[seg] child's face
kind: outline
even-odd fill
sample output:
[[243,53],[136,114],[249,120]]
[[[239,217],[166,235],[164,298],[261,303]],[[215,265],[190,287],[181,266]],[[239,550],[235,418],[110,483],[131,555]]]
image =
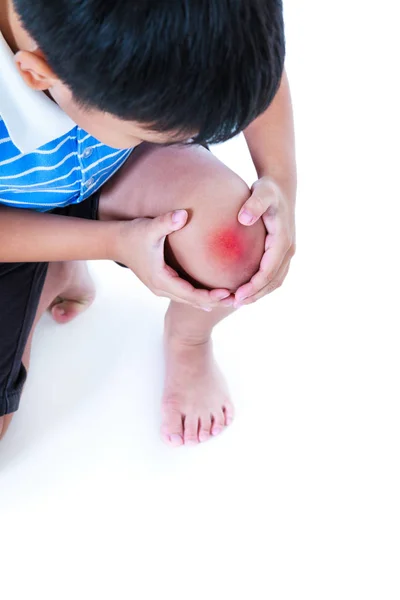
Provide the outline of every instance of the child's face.
[[82,108],[73,98],[71,92],[60,81],[58,85],[52,87],[49,91],[51,95],[56,102],[73,121],[86,131],[105,144],[120,149],[136,146],[143,142],[149,142],[159,144],[174,142],[184,142],[194,135],[176,136],[172,133],[160,133],[152,131],[141,124],[135,122],[123,120],[113,115],[96,110]]
[[172,133],[157,133],[139,123],[123,120],[113,115],[94,109],[86,109],[79,105],[74,99],[70,90],[52,71],[40,50],[36,48],[28,51],[19,51],[15,56],[15,61],[24,80],[32,89],[46,92],[63,110],[79,126],[105,144],[120,149],[136,146],[145,141],[158,144],[187,141],[196,134],[175,136],[173,131]]

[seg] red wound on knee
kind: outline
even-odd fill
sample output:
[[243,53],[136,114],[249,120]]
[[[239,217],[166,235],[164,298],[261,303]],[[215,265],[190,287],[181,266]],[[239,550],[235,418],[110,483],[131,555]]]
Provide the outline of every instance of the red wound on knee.
[[242,236],[240,234],[237,228],[233,227],[224,227],[226,228],[221,228],[211,234],[209,238],[209,249],[214,258],[227,262],[235,262],[240,260],[244,254],[245,250]]

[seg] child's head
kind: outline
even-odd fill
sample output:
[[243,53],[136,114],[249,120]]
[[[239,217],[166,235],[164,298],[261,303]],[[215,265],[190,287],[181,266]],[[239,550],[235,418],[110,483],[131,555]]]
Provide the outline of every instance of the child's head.
[[27,82],[36,89],[48,89],[60,106],[80,125],[102,141],[116,147],[130,147],[142,140],[163,142],[193,138],[200,142],[220,142],[238,133],[267,108],[277,91],[283,71],[285,48],[281,0],[13,0],[13,4],[24,28],[36,43],[17,55],[17,62]]

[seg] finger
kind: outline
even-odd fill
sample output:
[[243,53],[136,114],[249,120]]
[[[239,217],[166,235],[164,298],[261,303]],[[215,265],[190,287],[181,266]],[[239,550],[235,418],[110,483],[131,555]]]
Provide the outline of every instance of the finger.
[[263,288],[256,294],[246,299],[242,304],[243,306],[248,305],[254,303],[267,295],[275,291],[281,287],[283,283],[286,278],[290,268],[290,258],[282,267],[276,277],[273,281]]
[[[226,289],[221,288],[217,288],[212,290],[202,290],[207,293],[204,295],[204,302],[206,302],[210,305],[217,308],[222,300],[228,300],[228,306],[229,304],[229,297],[232,302],[233,297],[230,291]],[[168,276],[172,277],[176,279],[180,279],[179,274],[171,267],[165,263],[164,266],[164,270]]]
[[189,282],[179,277],[178,273],[172,274],[170,270],[164,269],[158,280],[158,287],[161,295],[173,296],[192,305],[211,308],[218,308],[220,300],[217,300],[217,296],[225,296],[230,292],[227,290],[214,290],[214,294],[210,291],[203,289],[197,289]]
[[219,307],[224,308],[229,308],[233,307],[235,302],[235,298],[234,294],[231,294],[228,298],[220,301],[219,306]]
[[176,211],[170,212],[155,218],[150,221],[151,234],[154,246],[163,246],[166,236],[182,228],[186,223],[188,218],[188,214],[186,210],[178,210]]
[[235,295],[236,302],[241,302],[248,297],[257,293],[267,285],[274,280],[285,258],[288,251],[285,241],[275,241],[275,236],[268,236],[267,239],[272,238],[271,245],[267,245],[266,250],[262,258],[259,271],[253,276],[249,283],[245,284],[238,289]]
[[169,292],[163,292],[162,290],[157,293],[157,296],[165,298],[176,303],[183,304],[190,307],[207,312],[211,312],[212,311],[212,307],[200,306],[194,305],[191,303],[178,297],[168,293]]
[[168,299],[177,303],[184,304],[192,307],[196,309],[205,311],[206,312],[210,312],[214,309],[221,308],[225,308],[233,306],[234,301],[234,297],[232,295],[229,299],[222,300],[217,303],[213,303],[208,305],[197,305],[190,302],[179,297],[162,290],[157,293],[157,295]]
[[[210,300],[216,304],[221,300],[227,299],[232,295],[230,291],[226,289],[222,288],[216,288],[212,290],[204,290],[208,293]],[[171,267],[165,263],[164,268],[167,273],[172,277],[176,278],[180,278],[178,272]]]
[[214,289],[209,292],[210,296],[211,299],[216,302],[227,299],[232,295],[230,291],[226,289],[222,289],[217,288],[219,289]]
[[276,185],[267,180],[268,181],[259,181],[254,184],[251,196],[245,203],[239,213],[239,222],[244,225],[249,226],[253,225],[256,222],[264,215],[271,205],[273,203],[277,200],[277,194]]

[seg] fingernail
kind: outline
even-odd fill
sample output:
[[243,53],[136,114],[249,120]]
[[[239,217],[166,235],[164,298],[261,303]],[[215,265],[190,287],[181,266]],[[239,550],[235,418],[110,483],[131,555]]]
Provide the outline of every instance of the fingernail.
[[230,307],[234,305],[234,300],[232,299],[228,299],[230,300],[222,301],[221,304],[225,307]]
[[174,211],[172,215],[172,222],[175,224],[181,223],[186,217],[186,211],[184,210],[176,210],[178,211]]
[[226,293],[227,292],[218,292],[216,295],[216,297],[220,300],[222,300],[228,298],[231,294],[230,292]]
[[237,302],[241,303],[242,302],[248,298],[248,296],[246,295],[243,296],[239,295],[236,298]]
[[249,225],[254,221],[255,217],[246,209],[244,209],[239,215],[239,219],[241,223],[245,225]]

